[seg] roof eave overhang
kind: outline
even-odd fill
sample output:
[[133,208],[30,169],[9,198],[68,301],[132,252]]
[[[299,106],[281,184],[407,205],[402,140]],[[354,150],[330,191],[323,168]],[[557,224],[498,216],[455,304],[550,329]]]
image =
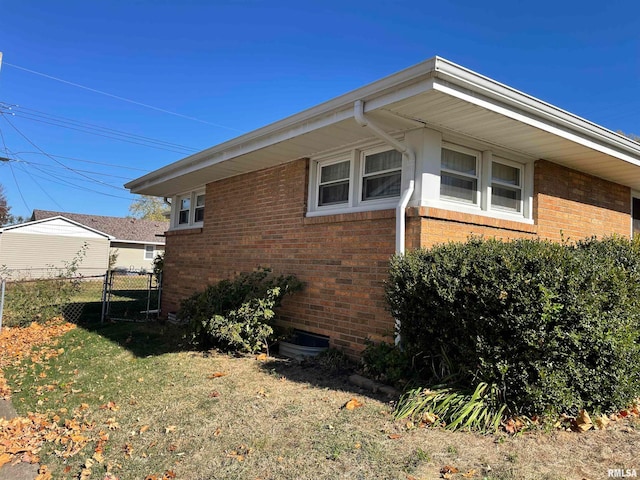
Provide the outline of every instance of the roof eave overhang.
[[[436,57],[307,110],[193,155],[127,183],[125,187],[136,193],[169,196],[180,192],[172,190],[172,182],[205,169],[212,171],[225,165],[224,177],[247,172],[247,165],[236,171],[230,167],[235,159],[281,144],[294,143],[299,137],[317,132],[353,118],[353,105],[356,100],[364,100],[366,113],[383,111],[394,105],[431,92],[436,92],[495,113],[515,123],[526,125],[600,153],[606,158],[619,160],[636,167],[640,166],[640,145],[625,137],[505,85],[441,58]],[[312,150],[301,154],[298,149],[297,156],[280,159],[282,163],[318,153]],[[194,184],[193,188],[199,187],[211,180],[198,175],[199,185]],[[327,144],[326,151],[340,146],[337,139],[335,145]],[[407,128],[406,118],[404,123],[399,123],[398,129]],[[264,163],[254,169],[264,168]]]

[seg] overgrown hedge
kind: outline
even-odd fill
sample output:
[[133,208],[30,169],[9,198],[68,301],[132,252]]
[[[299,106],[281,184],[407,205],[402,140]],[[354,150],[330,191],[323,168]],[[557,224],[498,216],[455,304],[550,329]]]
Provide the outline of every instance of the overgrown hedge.
[[273,335],[272,321],[275,315],[274,308],[278,307],[285,295],[300,290],[303,285],[295,276],[273,276],[269,269],[260,268],[250,273],[242,273],[233,279],[227,279],[206,287],[204,291],[196,293],[181,302],[181,307],[178,313],[179,318],[189,321],[189,339],[193,345],[203,348],[216,347],[232,351],[256,352],[261,350],[267,346]]
[[449,374],[469,389],[481,382],[498,385],[510,410],[517,414],[569,413],[579,408],[605,412],[623,408],[640,395],[640,244],[619,238],[591,239],[570,245],[537,240],[498,241],[474,238],[465,243],[452,243],[393,257],[386,295],[394,317],[399,321],[403,348],[433,380],[440,382]]

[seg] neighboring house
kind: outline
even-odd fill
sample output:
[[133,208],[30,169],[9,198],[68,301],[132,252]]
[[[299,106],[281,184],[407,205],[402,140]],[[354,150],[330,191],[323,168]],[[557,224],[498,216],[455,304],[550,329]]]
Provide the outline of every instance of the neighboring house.
[[132,218],[114,217],[39,210],[34,210],[31,220],[41,220],[53,217],[60,216],[106,234],[110,237],[110,251],[116,254],[116,261],[112,268],[138,271],[142,270],[151,271],[153,267],[153,260],[156,256],[164,251],[164,233],[169,227],[169,222],[155,221]]
[[117,256],[114,268],[130,270],[151,270],[153,261],[156,255],[164,251],[164,233],[168,227],[168,222],[162,222],[125,218],[35,210],[29,222],[0,229],[0,265],[9,269],[13,277],[39,277],[48,276],[52,270],[61,270],[77,256],[86,243],[85,254],[79,267],[83,275],[101,275],[108,269],[110,253],[116,252]]
[[0,229],[0,275],[7,273],[13,279],[50,277],[65,271],[75,258],[82,259],[79,272],[84,276],[101,275],[107,270],[110,239],[109,235],[61,216],[48,218],[6,227]]
[[175,311],[182,299],[210,283],[259,266],[271,267],[277,273],[295,274],[307,285],[304,291],[286,300],[280,315],[283,325],[329,336],[332,345],[356,354],[367,339],[393,334],[394,323],[385,305],[383,281],[387,278],[388,260],[393,253],[449,241],[463,241],[473,234],[501,238],[579,239],[590,236],[632,235],[633,219],[640,219],[640,144],[556,107],[441,58],[434,58],[280,121],[198,153],[127,183],[126,187],[135,193],[173,198],[164,269],[163,312]]

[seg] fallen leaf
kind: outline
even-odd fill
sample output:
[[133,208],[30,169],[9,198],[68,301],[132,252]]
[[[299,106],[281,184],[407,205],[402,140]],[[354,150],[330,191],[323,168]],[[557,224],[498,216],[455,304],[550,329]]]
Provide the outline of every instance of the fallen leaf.
[[602,415],[595,418],[594,423],[597,427],[599,429],[605,429],[608,425],[610,422],[609,418],[605,415]]
[[130,458],[132,455],[134,450],[132,445],[130,443],[126,443],[123,448],[125,455],[125,457]]
[[475,469],[472,469],[467,472],[468,473],[464,473],[463,472],[462,477],[467,478],[471,478],[475,476],[477,472]]
[[220,397],[220,393],[219,392],[214,390],[208,396],[211,398],[215,398]]
[[220,436],[222,432],[220,428],[216,428],[216,429],[213,434],[215,436]]
[[141,427],[140,428],[139,432],[140,434],[146,432],[150,427],[149,425],[144,425]]
[[389,439],[396,440],[401,438],[403,437],[399,434],[389,434],[388,437]]
[[208,378],[206,379],[213,379],[225,376],[227,375],[227,373],[219,372],[215,372],[206,377]]
[[172,425],[165,427],[165,434],[167,434],[176,431],[177,426],[173,425]]
[[163,476],[163,480],[168,480],[176,478],[176,474],[172,470],[168,470],[164,472]]
[[264,362],[265,361],[269,358],[268,357],[266,353],[262,353],[256,356],[256,360]]
[[440,469],[440,473],[443,474],[454,474],[459,472],[459,471],[456,467],[448,465],[445,465]]
[[356,399],[357,398],[353,398],[347,402],[347,403],[342,407],[348,410],[353,410],[356,408],[362,407],[364,404]]
[[593,424],[591,419],[589,415],[585,409],[580,410],[578,415],[573,423],[573,425],[577,431],[583,432],[593,428]]

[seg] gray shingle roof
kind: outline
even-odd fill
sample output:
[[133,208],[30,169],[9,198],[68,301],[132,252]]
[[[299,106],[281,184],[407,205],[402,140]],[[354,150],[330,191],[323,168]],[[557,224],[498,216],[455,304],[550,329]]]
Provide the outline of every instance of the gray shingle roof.
[[40,210],[34,210],[31,221],[41,220],[58,216],[61,216],[112,236],[117,240],[124,241],[151,242],[160,242],[164,243],[164,234],[169,228],[169,222],[154,221],[131,218],[115,217],[72,213]]

